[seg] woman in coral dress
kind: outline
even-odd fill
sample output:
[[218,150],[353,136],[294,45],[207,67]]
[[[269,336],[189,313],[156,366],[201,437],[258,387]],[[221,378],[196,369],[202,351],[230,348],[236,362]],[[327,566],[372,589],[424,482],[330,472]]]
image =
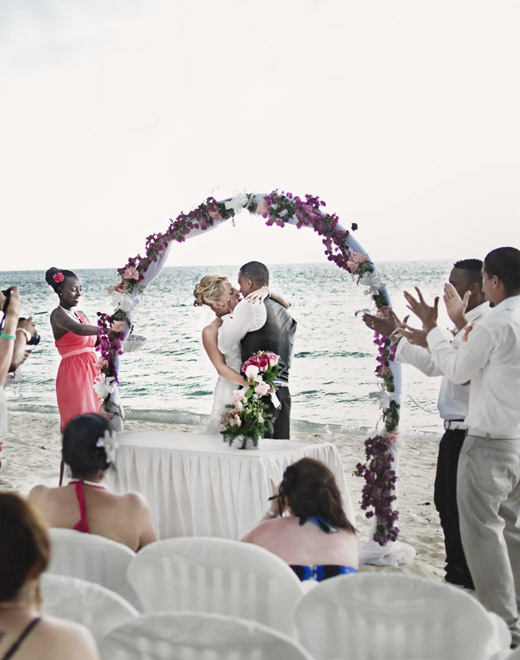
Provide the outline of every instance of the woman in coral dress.
[[50,320],[55,340],[55,344],[62,358],[58,371],[56,383],[57,402],[60,414],[60,429],[62,433],[68,421],[77,415],[100,412],[101,401],[94,389],[94,382],[99,373],[96,356],[94,348],[98,339],[99,327],[90,324],[88,318],[81,312],[71,309],[77,306],[81,293],[81,280],[71,271],[62,269],[50,268],[46,273],[46,281],[52,287],[59,297],[59,306],[51,312]]

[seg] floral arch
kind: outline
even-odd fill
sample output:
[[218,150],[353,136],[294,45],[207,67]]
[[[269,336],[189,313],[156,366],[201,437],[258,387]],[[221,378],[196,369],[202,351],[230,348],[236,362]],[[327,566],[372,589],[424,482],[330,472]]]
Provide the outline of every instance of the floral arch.
[[[101,331],[99,344],[101,375],[94,387],[103,400],[102,408],[106,411],[122,418],[122,409],[119,402],[119,361],[123,345],[131,329],[133,312],[145,287],[159,274],[167,259],[171,246],[218,226],[244,209],[265,219],[267,226],[292,224],[299,228],[312,227],[322,238],[327,258],[351,274],[372,298],[377,309],[390,305],[389,296],[373,263],[349,231],[340,225],[338,215],[325,212],[325,203],[315,196],[305,195],[304,199],[287,192],[276,190],[267,195],[242,193],[233,198],[218,202],[212,196],[188,213],[180,213],[163,234],[153,234],[147,237],[145,254],[130,258],[125,266],[117,270],[122,280],[110,288],[114,310],[113,314],[98,313]],[[393,506],[395,495],[398,424],[399,420],[400,368],[392,361],[394,350],[389,340],[376,333],[374,341],[377,347],[377,371],[379,390],[375,395],[382,409],[383,431],[365,441],[366,462],[357,464],[356,475],[365,477],[361,506],[367,518],[375,517],[373,540],[383,546],[389,541],[396,541],[399,531],[397,527],[398,513]],[[358,228],[353,224],[352,231]]]

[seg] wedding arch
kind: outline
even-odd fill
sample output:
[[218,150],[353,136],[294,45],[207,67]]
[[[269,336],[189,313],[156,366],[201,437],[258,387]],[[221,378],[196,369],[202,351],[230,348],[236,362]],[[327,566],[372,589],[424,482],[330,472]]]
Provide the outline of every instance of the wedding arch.
[[[163,234],[153,234],[147,237],[145,254],[130,258],[125,266],[117,270],[122,280],[109,288],[114,306],[113,314],[98,313],[98,324],[101,328],[99,346],[101,375],[94,388],[103,400],[103,409],[122,418],[122,410],[119,399],[119,361],[123,346],[132,326],[133,311],[143,291],[162,270],[172,245],[215,228],[244,209],[265,219],[267,226],[293,224],[298,228],[311,227],[321,236],[327,258],[351,274],[372,298],[377,309],[391,305],[388,293],[373,262],[349,231],[340,224],[338,216],[324,211],[325,203],[317,197],[307,194],[304,199],[287,192],[276,190],[267,195],[242,193],[230,199],[217,202],[212,196],[188,213],[180,213]],[[397,527],[398,512],[395,508],[396,463],[398,455],[399,398],[401,385],[400,367],[392,361],[395,351],[390,340],[374,332],[374,343],[377,347],[377,370],[379,392],[371,394],[378,400],[382,413],[383,430],[365,441],[366,462],[357,464],[356,474],[365,478],[361,506],[367,518],[375,517],[373,540],[381,546],[397,539],[399,531]],[[352,224],[351,231],[357,230],[357,225]]]

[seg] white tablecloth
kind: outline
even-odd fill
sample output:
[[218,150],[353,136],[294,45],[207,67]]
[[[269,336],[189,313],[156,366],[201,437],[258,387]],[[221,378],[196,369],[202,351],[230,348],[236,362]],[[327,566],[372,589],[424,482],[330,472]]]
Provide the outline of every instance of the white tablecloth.
[[137,491],[145,497],[151,509],[159,539],[180,536],[214,536],[235,539],[240,539],[258,523],[268,508],[268,498],[271,494],[270,479],[279,484],[287,466],[303,457],[311,457],[323,461],[333,472],[342,495],[346,513],[350,521],[354,524],[354,513],[344,476],[342,464],[336,447],[330,443],[307,443],[284,440],[262,440],[261,450],[242,450],[229,448],[219,437],[177,432],[146,431],[119,433],[120,447],[117,454],[116,471],[108,470],[106,474],[109,488],[115,492]]

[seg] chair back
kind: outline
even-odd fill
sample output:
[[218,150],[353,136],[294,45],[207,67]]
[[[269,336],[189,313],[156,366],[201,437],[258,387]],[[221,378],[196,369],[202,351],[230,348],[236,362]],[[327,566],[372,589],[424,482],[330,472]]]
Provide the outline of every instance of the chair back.
[[49,615],[80,623],[88,628],[98,644],[113,629],[138,616],[138,611],[120,595],[98,584],[73,577],[44,573],[40,579],[40,587],[42,600],[41,611],[44,616]]
[[51,528],[50,532],[51,544],[51,560],[48,572],[54,574],[65,575],[78,578],[97,583],[121,595],[132,604],[139,608],[139,601],[127,578],[126,574],[128,565],[136,554],[126,546],[110,539],[96,535],[63,528]]
[[99,646],[102,660],[163,660],[167,659],[184,660],[271,660],[275,659],[292,660],[312,660],[311,656],[293,640],[287,636],[255,622],[234,617],[211,614],[189,613],[163,613],[144,614],[124,624],[110,633]]
[[468,593],[447,584],[415,576],[383,573],[378,572],[339,576],[324,581],[305,595],[297,607],[295,618],[299,642],[318,660],[336,659],[369,660],[484,660],[504,649],[504,638],[495,621],[475,598]]
[[258,546],[233,540],[209,537],[185,537],[158,541],[143,548],[132,561],[128,570],[128,579],[139,596],[145,612],[163,610],[204,612],[238,616],[256,621],[292,635],[294,631],[294,611],[303,593],[300,581],[287,564],[270,552]]

